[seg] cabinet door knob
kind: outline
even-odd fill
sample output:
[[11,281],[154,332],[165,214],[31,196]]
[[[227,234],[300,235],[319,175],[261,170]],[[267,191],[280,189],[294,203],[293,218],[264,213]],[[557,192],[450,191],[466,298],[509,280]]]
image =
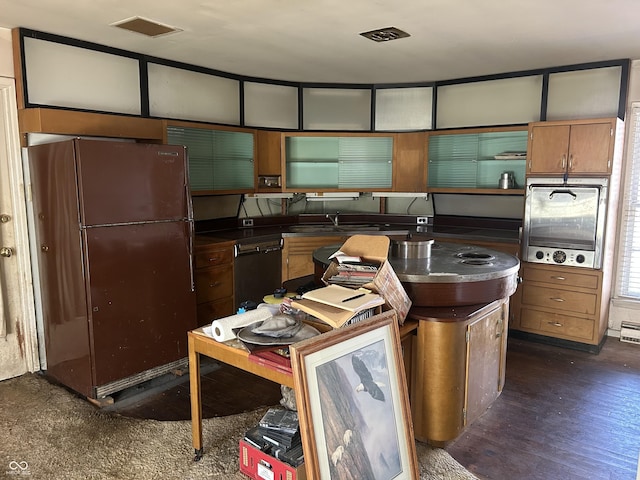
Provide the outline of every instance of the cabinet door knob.
[[0,250],[0,256],[5,257],[11,257],[13,253],[13,249],[10,247],[1,247]]
[[562,276],[551,276],[552,279],[557,280],[563,281],[567,279],[566,278]]
[[562,298],[555,297],[551,297],[550,299],[556,302],[563,302],[566,301]]

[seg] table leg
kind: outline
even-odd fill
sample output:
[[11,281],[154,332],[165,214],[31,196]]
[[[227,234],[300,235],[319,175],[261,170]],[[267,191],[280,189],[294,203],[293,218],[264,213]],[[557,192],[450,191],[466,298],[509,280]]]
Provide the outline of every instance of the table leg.
[[202,411],[200,383],[200,355],[195,351],[193,339],[189,336],[188,344],[189,360],[190,390],[191,411],[192,433],[192,442],[195,452],[194,461],[198,461],[203,457],[202,436]]

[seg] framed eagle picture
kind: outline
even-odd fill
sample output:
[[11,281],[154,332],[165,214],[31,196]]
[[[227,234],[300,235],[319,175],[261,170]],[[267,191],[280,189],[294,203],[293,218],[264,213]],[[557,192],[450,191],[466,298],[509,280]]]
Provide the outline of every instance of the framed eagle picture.
[[297,405],[307,478],[327,480],[362,478],[381,480],[419,479],[414,436],[396,312],[390,310],[353,325],[330,331],[290,346]]

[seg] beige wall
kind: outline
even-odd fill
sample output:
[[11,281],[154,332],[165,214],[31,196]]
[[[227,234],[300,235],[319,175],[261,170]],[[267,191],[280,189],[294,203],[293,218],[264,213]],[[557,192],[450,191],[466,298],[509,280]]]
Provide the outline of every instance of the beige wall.
[[0,28],[0,76],[14,78],[14,74],[12,50],[12,43],[11,30],[3,28]]

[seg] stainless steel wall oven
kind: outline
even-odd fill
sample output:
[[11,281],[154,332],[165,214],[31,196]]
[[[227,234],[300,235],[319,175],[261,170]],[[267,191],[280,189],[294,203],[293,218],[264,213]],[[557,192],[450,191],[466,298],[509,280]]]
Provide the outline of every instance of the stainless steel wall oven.
[[525,212],[523,230],[523,261],[599,269],[602,264],[602,252],[606,215],[608,178],[584,178],[565,180],[561,178],[528,178],[526,184]]

